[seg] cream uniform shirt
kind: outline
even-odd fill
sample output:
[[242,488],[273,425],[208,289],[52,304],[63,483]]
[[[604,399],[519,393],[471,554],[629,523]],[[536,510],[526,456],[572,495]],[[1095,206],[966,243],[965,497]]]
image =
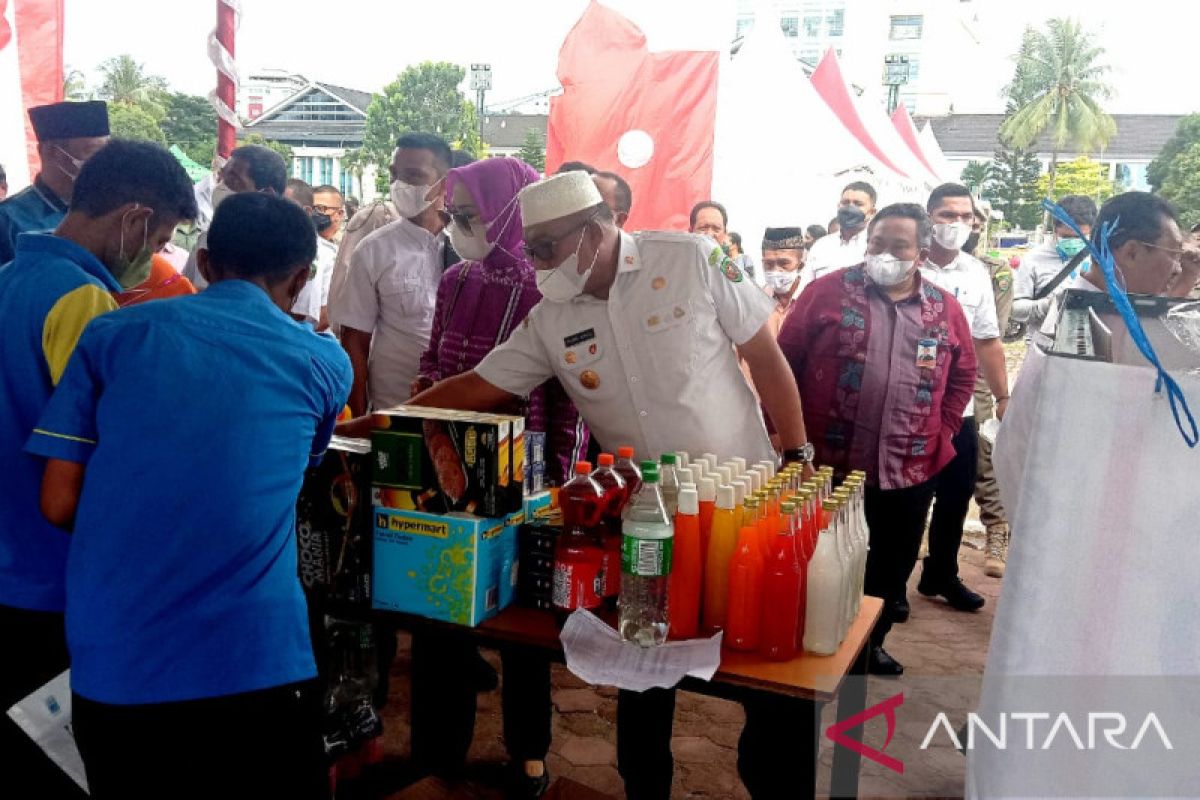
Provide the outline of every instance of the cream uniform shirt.
[[541,300],[514,334],[479,364],[475,371],[488,382],[515,395],[524,395],[553,376],[560,381],[602,447],[633,446],[639,459],[656,459],[666,451],[713,452],[722,458],[743,457],[750,463],[775,458],[756,398],[741,373],[734,346],[750,340],[769,319],[774,303],[709,240],[690,234],[661,232],[621,233],[618,272],[607,301],[583,294],[563,304]]

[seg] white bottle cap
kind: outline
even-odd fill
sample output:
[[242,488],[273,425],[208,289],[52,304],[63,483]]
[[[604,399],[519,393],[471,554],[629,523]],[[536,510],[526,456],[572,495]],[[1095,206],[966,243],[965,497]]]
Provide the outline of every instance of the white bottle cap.
[[747,465],[746,459],[740,457],[736,457],[730,460],[737,466],[738,473],[743,475],[746,471]]
[[710,470],[715,470],[718,464],[718,459],[716,455],[711,453],[704,453],[701,457],[707,464]]
[[682,481],[679,486],[679,491],[689,488],[696,492],[697,487],[696,484],[690,481]]
[[756,470],[750,470],[745,473],[745,477],[749,478],[751,482],[751,493],[756,495],[763,485],[762,476],[760,472]]
[[760,488],[764,488],[770,481],[772,476],[769,469],[764,465],[755,465],[754,469],[755,473],[759,475],[760,479]]
[[748,475],[745,475],[735,480],[735,484],[740,483],[743,487],[743,494],[744,498],[754,497],[753,483],[751,479]]
[[697,485],[698,489],[699,499],[704,502],[715,502],[717,495],[717,484],[712,478],[706,477],[700,480]]
[[687,468],[690,464],[690,459],[688,453],[684,451],[676,451],[676,462],[677,468]]
[[727,467],[718,467],[716,471],[720,479],[719,483],[725,485],[731,484],[733,479],[732,471]]
[[716,507],[721,509],[732,510],[735,506],[735,491],[732,485],[722,484],[717,488]]
[[721,466],[730,470],[732,477],[740,477],[742,473],[738,468],[738,466],[734,460],[726,460]]
[[740,506],[744,504],[745,496],[745,487],[740,480],[734,480],[731,484],[735,494],[735,505]]
[[762,466],[766,468],[768,472],[768,480],[776,476],[776,466],[774,462],[765,460],[758,462],[757,466]]
[[706,471],[703,465],[706,462],[700,461],[694,463],[687,468],[687,472],[691,477],[691,482],[698,487],[701,481],[706,475]]
[[678,513],[688,515],[698,515],[699,511],[699,499],[696,489],[690,484],[683,484],[678,495]]

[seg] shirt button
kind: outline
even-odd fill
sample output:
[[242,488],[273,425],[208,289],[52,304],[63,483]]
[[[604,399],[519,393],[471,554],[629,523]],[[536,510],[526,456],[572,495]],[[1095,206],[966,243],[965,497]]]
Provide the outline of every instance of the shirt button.
[[639,378],[636,376],[631,376],[630,379],[631,382],[634,383],[638,382]]
[[647,416],[647,412],[643,410],[639,412],[639,416],[644,418],[645,417]]

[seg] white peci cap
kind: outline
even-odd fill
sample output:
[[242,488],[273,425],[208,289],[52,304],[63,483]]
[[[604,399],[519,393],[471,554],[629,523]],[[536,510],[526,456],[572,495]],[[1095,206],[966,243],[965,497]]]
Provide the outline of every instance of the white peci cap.
[[735,491],[733,486],[724,484],[717,488],[716,508],[731,510],[735,508]]
[[698,494],[694,486],[690,484],[682,484],[678,496],[678,513],[688,515],[697,515],[699,512],[699,501]]
[[590,175],[581,171],[572,171],[552,176],[525,187],[518,195],[523,225],[527,228],[552,220],[561,219],[602,204],[603,199]]

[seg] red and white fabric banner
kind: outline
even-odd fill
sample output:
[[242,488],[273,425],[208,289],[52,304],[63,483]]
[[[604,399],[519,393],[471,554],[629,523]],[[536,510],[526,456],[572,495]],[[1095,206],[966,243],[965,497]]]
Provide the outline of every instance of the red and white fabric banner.
[[18,190],[28,184],[40,167],[35,138],[25,110],[31,107],[61,101],[63,94],[63,0],[0,0],[0,107],[5,113],[0,116],[0,161],[6,169],[10,192]]

